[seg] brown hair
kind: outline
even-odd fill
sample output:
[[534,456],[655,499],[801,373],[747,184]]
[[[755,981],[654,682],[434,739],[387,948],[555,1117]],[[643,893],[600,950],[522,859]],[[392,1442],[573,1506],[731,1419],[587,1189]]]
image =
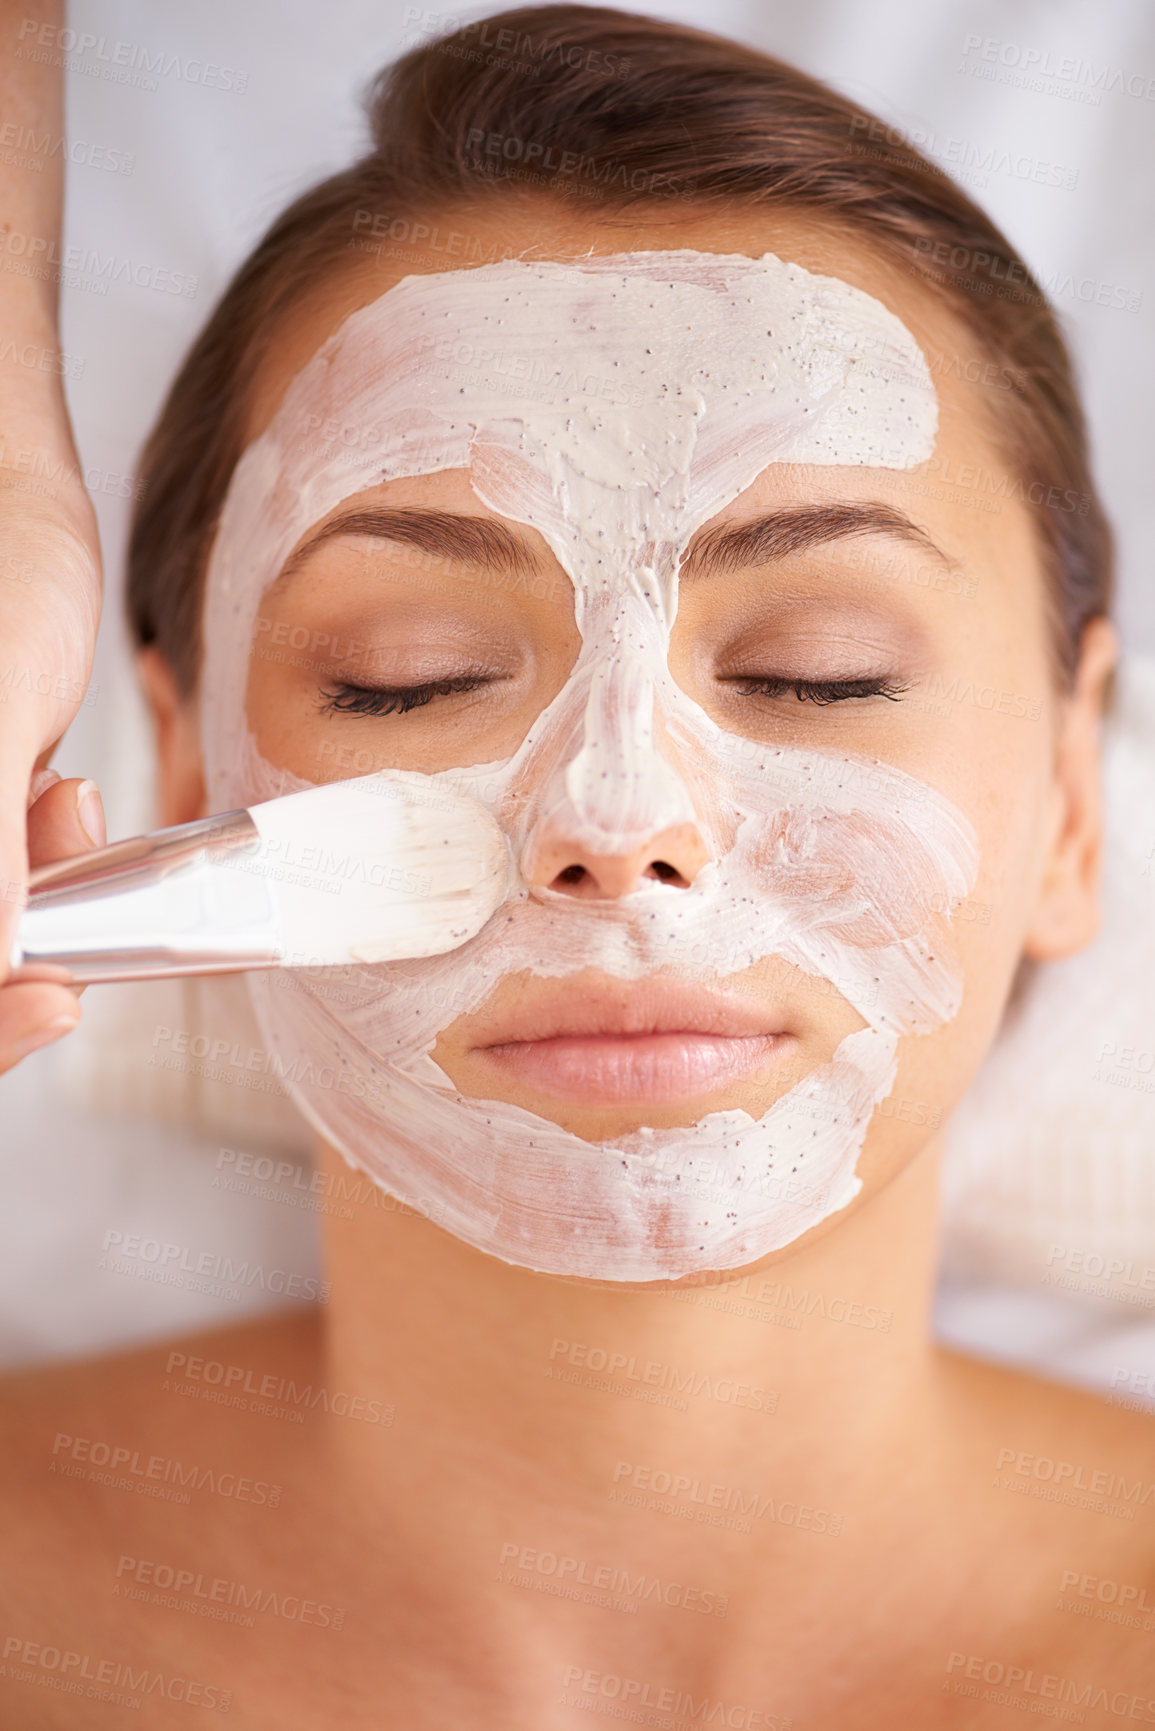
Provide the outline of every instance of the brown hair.
[[1070,683],[1085,622],[1109,609],[1112,538],[1092,478],[1083,417],[1066,348],[1047,300],[1001,232],[948,177],[866,110],[782,62],[719,36],[615,10],[561,3],[507,11],[416,48],[378,75],[367,99],[373,147],[360,161],[301,196],[277,219],[229,285],[181,369],[144,451],[128,564],[128,608],[137,640],[160,646],[187,693],[198,677],[201,584],[223,499],[242,448],[249,391],[281,316],[330,273],[356,260],[358,237],[414,235],[414,218],[465,205],[529,195],[552,200],[590,193],[610,212],[681,198],[698,211],[712,203],[789,206],[856,232],[879,253],[921,277],[952,308],[989,362],[984,381],[999,390],[997,422],[1012,475],[991,478],[992,490],[1020,498],[1034,517],[1046,574],[1055,665],[1062,683]]

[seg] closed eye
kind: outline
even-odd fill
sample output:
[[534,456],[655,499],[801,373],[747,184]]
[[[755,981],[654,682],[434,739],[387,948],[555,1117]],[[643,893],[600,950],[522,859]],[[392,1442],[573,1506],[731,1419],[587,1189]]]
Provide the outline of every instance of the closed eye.
[[[470,675],[400,687],[369,687],[340,681],[323,693],[322,713],[363,715],[380,717],[409,712],[442,698],[469,693],[493,682],[490,675]],[[765,678],[742,677],[724,681],[738,688],[740,695],[776,699],[792,694],[797,701],[823,705],[850,700],[880,697],[896,702],[906,687],[892,680],[874,677],[835,681],[816,681],[772,675]]]
[[437,699],[474,691],[495,681],[489,675],[470,675],[400,687],[374,687],[338,682],[329,690],[322,692],[322,713],[382,716],[405,713],[424,706]]
[[724,681],[736,687],[742,696],[778,698],[792,694],[798,701],[825,704],[876,697],[896,702],[907,687],[896,681],[879,677],[871,677],[834,681],[815,681],[777,676],[763,678],[739,677]]

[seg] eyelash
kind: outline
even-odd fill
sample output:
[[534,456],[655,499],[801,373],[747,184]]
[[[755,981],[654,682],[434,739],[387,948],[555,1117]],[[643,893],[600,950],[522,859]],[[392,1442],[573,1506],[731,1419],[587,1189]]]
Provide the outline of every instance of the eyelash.
[[492,681],[480,676],[464,676],[401,688],[367,687],[340,682],[332,690],[321,693],[325,701],[322,706],[323,713],[367,715],[377,717],[406,713],[426,705],[435,698],[473,691]]
[[[394,688],[366,687],[343,683],[324,693],[323,713],[352,714],[376,717],[407,713],[427,705],[435,698],[471,692],[492,681],[480,676],[465,676],[408,687]],[[735,680],[728,682],[742,687],[741,696],[779,698],[791,692],[798,701],[820,705],[878,696],[896,702],[907,688],[891,680],[879,677],[837,681],[816,681],[772,677],[761,680]]]
[[741,695],[777,698],[792,692],[797,700],[822,705],[855,699],[880,697],[896,702],[907,688],[898,682],[881,677],[873,677],[835,681],[813,681],[780,677],[769,677],[765,679],[738,679],[728,682],[742,687]]

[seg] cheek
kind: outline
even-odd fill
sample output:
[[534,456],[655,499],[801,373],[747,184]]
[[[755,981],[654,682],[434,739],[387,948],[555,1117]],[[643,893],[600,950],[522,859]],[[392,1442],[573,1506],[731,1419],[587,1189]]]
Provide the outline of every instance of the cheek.
[[292,674],[291,662],[306,654],[286,647],[282,653],[276,646],[255,646],[250,666],[246,699],[246,720],[260,754],[268,763],[313,783],[374,771],[376,763],[339,763],[322,718]]
[[986,822],[980,826],[980,867],[973,889],[951,912],[951,938],[962,981],[962,1002],[956,1015],[929,1034],[899,1042],[897,1080],[892,1096],[877,1108],[864,1151],[863,1175],[887,1176],[914,1155],[932,1133],[945,1124],[982,1065],[998,1035],[1022,957],[1024,936],[1041,876],[1045,842],[1045,823],[1040,808],[1040,777],[1025,787],[1021,779],[1005,797],[992,795]]
[[975,951],[976,990],[984,986],[996,995],[1009,989],[1043,887],[1056,819],[1052,719],[1048,708],[1039,718],[1009,721],[998,727],[973,727],[964,746],[968,764],[965,795],[979,835],[981,866],[972,895],[956,916],[960,940]]
[[[477,599],[481,580],[467,571],[451,594],[440,595],[432,584],[414,607],[393,574],[369,571],[377,586],[374,608],[367,603],[365,567],[317,560],[322,569],[303,604],[266,601],[259,612],[246,675],[245,719],[262,758],[307,780],[324,781],[396,768],[428,775],[512,758],[570,679],[580,649],[571,587],[548,573],[533,579],[536,589],[523,598],[510,578],[486,588],[484,607]],[[441,684],[449,688],[414,704],[350,701],[351,687],[400,692]]]

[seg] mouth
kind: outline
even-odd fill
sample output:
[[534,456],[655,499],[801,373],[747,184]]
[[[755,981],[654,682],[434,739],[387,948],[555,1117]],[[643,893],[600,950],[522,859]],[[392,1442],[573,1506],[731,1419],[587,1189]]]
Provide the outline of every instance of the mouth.
[[657,978],[631,983],[586,975],[582,981],[530,981],[508,1014],[480,1019],[472,1034],[472,1056],[495,1074],[558,1101],[588,1105],[672,1105],[702,1098],[734,1085],[764,1080],[794,1038],[782,1019],[734,994]]

